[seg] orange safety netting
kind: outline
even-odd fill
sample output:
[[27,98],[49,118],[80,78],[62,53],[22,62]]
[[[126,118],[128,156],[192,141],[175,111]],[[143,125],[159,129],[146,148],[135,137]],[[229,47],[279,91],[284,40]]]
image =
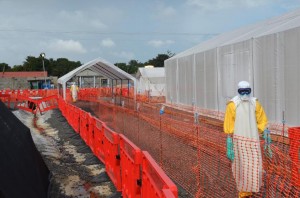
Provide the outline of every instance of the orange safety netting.
[[[251,142],[250,139],[240,138],[234,142],[237,148],[235,158],[245,163],[237,165],[229,161],[226,156],[226,136],[223,132],[222,124],[222,120],[216,119],[222,117],[222,114],[206,110],[199,111],[201,115],[195,120],[193,113],[168,106],[165,107],[165,113],[161,116],[159,112],[161,105],[157,103],[135,102],[129,98],[125,98],[120,95],[119,101],[113,100],[106,95],[86,95],[82,92],[82,99],[88,100],[89,98],[93,98],[92,102],[78,102],[77,105],[90,111],[98,117],[117,132],[122,133],[142,150],[147,150],[167,174],[174,181],[183,188],[182,192],[178,194],[183,196],[204,197],[238,197],[239,189],[245,189],[253,192],[252,197],[300,197],[299,160],[300,130],[292,130],[290,137],[272,135],[273,143],[269,146],[272,151],[272,156],[266,154],[265,143],[263,139],[258,142]],[[278,133],[278,131],[272,131],[272,133]],[[191,112],[194,109],[190,107]]]

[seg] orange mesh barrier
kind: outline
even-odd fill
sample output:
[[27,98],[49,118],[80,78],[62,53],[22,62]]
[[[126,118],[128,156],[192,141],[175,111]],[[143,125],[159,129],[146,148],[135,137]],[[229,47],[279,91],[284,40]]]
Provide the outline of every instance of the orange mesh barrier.
[[[260,142],[253,142],[249,139],[236,139],[235,143],[240,149],[236,153],[236,157],[245,161],[245,165],[235,166],[236,164],[229,161],[226,156],[226,136],[223,132],[223,121],[219,119],[223,117],[222,113],[209,110],[198,110],[200,115],[198,119],[194,118],[193,111],[195,108],[191,107],[187,110],[183,108],[181,109],[166,105],[165,112],[162,116],[159,112],[161,105],[154,103],[140,103],[136,104],[138,111],[133,110],[132,105],[132,100],[128,100],[124,105],[116,104],[99,99],[97,103],[81,103],[75,104],[84,107],[88,107],[100,119],[108,123],[109,127],[123,134],[142,150],[147,150],[164,171],[178,184],[183,188],[183,192],[195,197],[237,197],[240,189],[245,189],[253,192],[252,197],[299,197],[299,160],[299,147],[294,145],[299,145],[298,135],[287,135],[283,125],[271,126],[271,136],[273,141],[270,147],[272,154],[271,158],[266,152],[265,142],[262,138]],[[259,163],[259,158],[261,158],[261,163]],[[280,132],[282,127],[283,134]],[[297,131],[293,134],[299,134]],[[258,163],[260,167],[255,166]],[[243,178],[238,180],[235,178]]]
[[[77,108],[81,113],[79,119],[80,126],[79,131],[80,134],[87,144],[98,158],[105,163],[106,167],[107,173],[115,185],[118,191],[122,191],[122,195],[125,197],[141,197],[141,185],[144,183],[144,197],[154,195],[157,197],[177,197],[177,188],[173,182],[169,179],[150,156],[151,155],[144,156],[144,169],[142,166],[142,151],[126,137],[124,135],[120,135],[109,128],[108,128],[106,124],[83,110],[70,104],[59,98],[58,104],[63,114],[66,118],[70,125],[74,127],[76,120],[74,114]],[[144,173],[144,177],[140,176],[142,171]],[[98,109],[97,105],[91,105],[97,108]],[[149,192],[145,190],[146,189],[150,190]],[[89,107],[83,107],[84,109]]]
[[292,181],[294,185],[300,187],[300,162],[299,158],[300,148],[300,127],[293,127],[295,128],[290,128],[288,132],[289,132],[289,136],[291,140],[290,143],[290,147],[289,154],[293,163],[292,164],[292,168],[291,172],[292,176]]
[[6,102],[7,107],[10,108],[10,99],[11,101],[10,96],[9,94],[1,93],[0,91],[0,101],[1,101],[5,104]]

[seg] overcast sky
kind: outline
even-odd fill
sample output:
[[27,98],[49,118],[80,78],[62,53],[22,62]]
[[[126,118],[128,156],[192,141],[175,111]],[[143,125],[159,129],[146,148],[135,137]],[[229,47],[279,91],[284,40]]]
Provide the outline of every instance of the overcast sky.
[[61,57],[65,57],[71,60],[85,63],[96,58],[101,57],[112,63],[121,62],[127,62],[133,59],[143,62],[153,58],[160,53],[165,53],[169,50],[174,53],[178,53],[194,46],[212,37],[222,33],[282,14],[300,7],[300,0],[0,0],[0,63],[4,62],[11,66],[21,64],[28,55],[37,57],[41,52],[45,52],[47,57],[56,59]]

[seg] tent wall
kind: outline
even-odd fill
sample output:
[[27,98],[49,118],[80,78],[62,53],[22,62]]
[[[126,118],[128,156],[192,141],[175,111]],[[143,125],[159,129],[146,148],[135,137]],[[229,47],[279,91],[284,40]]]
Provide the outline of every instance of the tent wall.
[[218,63],[218,75],[219,79],[218,86],[218,92],[220,97],[218,98],[219,104],[219,109],[216,110],[225,111],[226,103],[229,100],[237,94],[237,85],[239,81],[244,80],[249,81],[250,84],[253,85],[253,81],[252,75],[253,77],[252,66],[252,40],[253,39],[225,46],[219,47],[217,55]]
[[280,85],[283,86],[284,94],[285,101],[284,101],[282,109],[285,109],[287,123],[296,124],[299,126],[300,122],[300,77],[299,79],[300,73],[300,54],[299,56],[300,48],[300,28],[299,28],[286,32],[282,35],[284,43],[283,44],[283,52],[284,56],[283,61],[284,70],[283,74],[284,78],[284,82]]
[[145,93],[149,94],[149,96],[166,96],[166,92],[165,89],[166,84],[165,69],[163,68],[139,68],[137,75],[136,74],[138,81],[137,86],[138,92],[142,94]]
[[177,59],[172,59],[165,63],[166,87],[166,100],[172,102],[170,103],[175,102],[177,103],[177,92],[178,94],[177,87]]
[[224,112],[226,107],[226,102],[231,98],[237,94],[237,85],[239,81],[244,80],[249,81],[252,87],[254,97],[257,97],[264,107],[268,117],[271,122],[281,123],[284,111],[286,123],[291,126],[300,124],[300,57],[299,53],[300,49],[300,28],[293,28],[286,31],[258,37],[235,43],[217,47],[204,51],[194,51],[165,61],[167,102],[174,102],[179,104],[190,105],[195,101],[196,106],[205,109],[209,109]]
[[196,100],[196,106],[200,106],[206,109],[216,109],[218,108],[217,99],[217,82],[218,84],[216,57],[216,49],[215,49],[199,53],[194,55],[195,57],[194,71],[195,85],[196,85],[194,89],[196,93],[195,92]]

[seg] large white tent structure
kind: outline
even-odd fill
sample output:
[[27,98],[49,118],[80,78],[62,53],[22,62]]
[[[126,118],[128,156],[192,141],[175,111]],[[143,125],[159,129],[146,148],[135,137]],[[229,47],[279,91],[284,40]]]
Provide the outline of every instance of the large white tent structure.
[[237,83],[242,80],[249,81],[252,87],[252,91],[253,96],[258,98],[263,105],[270,121],[272,122],[281,123],[284,115],[287,124],[292,126],[300,124],[300,18],[300,9],[295,11],[252,25],[227,33],[225,33],[185,51],[165,61],[166,77],[166,101],[184,105],[190,105],[194,104],[201,109],[207,109],[219,112],[224,112],[226,107],[226,102],[231,98],[237,94]]
[[136,75],[137,81],[137,89],[139,93],[149,93],[149,96],[165,96],[165,68],[157,67],[151,67],[149,68],[139,68]]
[[134,84],[134,98],[136,95],[136,78],[120,69],[111,63],[101,58],[97,58],[97,59],[91,61],[71,71],[58,79],[59,88],[62,88],[63,98],[66,99],[66,92],[67,82],[75,76],[82,73],[84,71],[88,69],[98,74],[100,74],[108,79],[110,78],[112,89],[115,81],[115,84],[118,84],[118,81],[122,86],[123,82],[123,81],[127,84],[129,85],[130,83]]

